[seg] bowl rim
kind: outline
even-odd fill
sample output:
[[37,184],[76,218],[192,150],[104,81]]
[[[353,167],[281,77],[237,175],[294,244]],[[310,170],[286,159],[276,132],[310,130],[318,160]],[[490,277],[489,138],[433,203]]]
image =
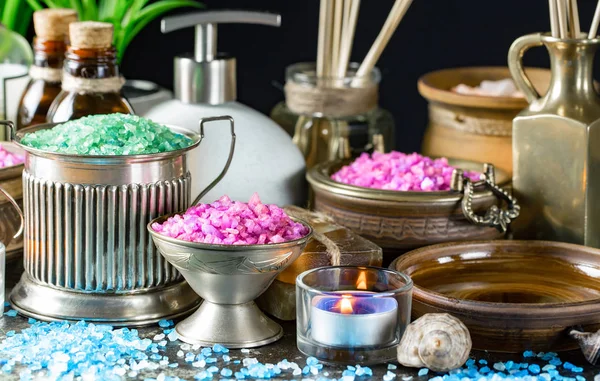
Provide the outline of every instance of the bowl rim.
[[50,129],[64,123],[44,123],[17,130],[11,142],[26,152],[35,156],[66,161],[86,162],[96,164],[128,163],[154,161],[154,160],[178,156],[190,150],[195,148],[201,143],[202,139],[200,135],[182,127],[166,124],[161,124],[173,132],[190,138],[192,142],[189,146],[175,150],[163,152],[147,154],[119,155],[91,155],[71,154],[48,151],[35,148],[22,144],[21,140],[26,134],[46,129]]
[[[455,77],[459,74],[466,72],[470,72],[477,73],[485,71],[506,74],[506,78],[512,79],[508,66],[466,66],[464,67],[457,67],[440,69],[426,73],[419,78],[417,85],[420,95],[429,101],[444,104],[476,108],[508,110],[513,110],[518,111],[526,107],[529,104],[525,98],[518,97],[469,95],[456,93],[448,89],[443,89],[434,85],[431,79],[437,76],[444,75]],[[534,67],[528,66],[523,69],[530,73],[546,73],[550,74],[550,69],[541,67]]]
[[[433,304],[446,310],[454,311],[459,314],[471,313],[475,310],[478,315],[483,315],[495,319],[515,319],[515,315],[527,319],[555,319],[559,316],[571,316],[581,314],[590,314],[600,312],[600,298],[591,299],[578,302],[556,303],[509,303],[487,302],[456,298],[421,287],[415,283],[413,290],[413,299],[429,305]],[[551,246],[558,249],[569,249],[586,252],[598,256],[600,264],[600,250],[580,245],[553,241],[531,240],[479,240],[475,241],[461,241],[447,242],[423,247],[407,252],[393,261],[389,267],[397,271],[404,272],[398,269],[399,264],[409,261],[420,254],[452,247],[461,252],[460,248],[474,248],[479,246],[514,247],[521,245],[536,245]],[[590,312],[589,306],[596,306],[595,312]]]
[[312,238],[314,231],[311,225],[301,219],[293,217],[288,217],[295,222],[301,223],[310,230],[306,235],[297,239],[280,243],[243,245],[217,244],[209,244],[197,242],[192,242],[169,237],[157,232],[152,229],[152,224],[159,222],[159,220],[163,222],[176,215],[185,213],[185,211],[180,211],[155,218],[147,224],[147,229],[153,238],[176,245],[180,245],[189,248],[203,250],[236,252],[239,251],[251,251],[269,249],[281,249],[302,244]]
[[[390,201],[447,201],[456,202],[462,199],[463,195],[461,192],[447,191],[403,191],[387,190],[363,187],[343,183],[335,181],[330,178],[334,167],[351,164],[354,160],[348,159],[346,160],[338,160],[321,163],[314,166],[307,171],[306,178],[314,190],[320,190],[330,193],[347,196],[371,200]],[[487,197],[492,194],[491,190],[483,188],[484,182],[480,180],[474,183],[475,187],[473,198],[476,199]],[[511,180],[508,174],[501,169],[495,167],[497,185],[501,186],[505,186],[509,184]],[[463,159],[447,158],[449,163],[455,166],[468,165],[473,167],[477,165],[483,167],[484,163]],[[436,158],[434,155],[430,158]]]
[[333,291],[324,291],[318,290],[313,287],[308,285],[303,281],[304,277],[314,272],[321,271],[326,268],[329,269],[341,269],[345,268],[368,269],[392,273],[401,277],[405,282],[404,286],[397,289],[387,290],[383,292],[379,292],[374,295],[367,296],[376,298],[383,297],[389,297],[401,293],[409,292],[414,289],[414,284],[411,277],[407,274],[405,272],[399,271],[393,268],[388,268],[373,266],[338,265],[336,266],[324,266],[307,270],[299,274],[296,278],[296,286],[307,290],[316,295],[332,295]]
[[[23,162],[15,165],[3,167],[0,168],[0,181],[5,180],[21,177],[25,162],[25,160]],[[24,160],[27,152],[21,148],[15,143],[11,141],[0,141],[0,146],[9,152],[23,156]]]

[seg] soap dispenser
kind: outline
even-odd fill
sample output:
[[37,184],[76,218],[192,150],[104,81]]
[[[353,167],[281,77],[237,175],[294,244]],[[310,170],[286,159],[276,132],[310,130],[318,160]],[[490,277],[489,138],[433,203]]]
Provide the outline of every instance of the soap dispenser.
[[[241,23],[280,26],[280,16],[275,14],[243,11],[209,11],[170,17],[162,20],[161,28],[163,33],[189,27],[195,27],[195,54],[176,57],[174,61],[174,99],[163,102],[150,109],[144,116],[160,123],[180,126],[189,130],[198,132],[198,119],[216,115],[231,115],[236,123],[237,146],[230,168],[226,177],[203,198],[203,202],[211,202],[226,194],[232,199],[247,202],[256,191],[264,203],[305,205],[307,200],[304,157],[286,132],[268,117],[255,110],[236,101],[236,58],[217,52],[217,25],[224,23]],[[191,194],[197,194],[208,185],[202,180],[216,177],[227,159],[228,153],[221,148],[229,144],[230,136],[229,123],[223,123],[219,129],[216,121],[214,128],[210,131],[213,144],[194,149],[188,157],[192,181]]]

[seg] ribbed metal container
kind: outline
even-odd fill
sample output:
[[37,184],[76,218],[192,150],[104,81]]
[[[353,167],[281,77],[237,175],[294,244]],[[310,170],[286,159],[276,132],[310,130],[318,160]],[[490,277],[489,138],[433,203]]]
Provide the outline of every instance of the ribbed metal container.
[[190,174],[187,169],[186,152],[196,147],[200,141],[199,136],[171,126],[172,131],[187,135],[195,142],[188,148],[159,154],[120,156],[90,156],[50,153],[24,146],[19,143],[23,135],[37,130],[51,128],[53,123],[20,130],[16,135],[15,143],[27,151],[23,181],[24,209],[26,218],[24,256],[25,272],[9,298],[14,308],[27,315],[46,320],[80,319],[130,325],[148,324],[163,318],[172,318],[188,312],[199,304],[199,299],[176,270],[156,250],[146,228],[147,223],[158,216],[186,209],[190,203]]

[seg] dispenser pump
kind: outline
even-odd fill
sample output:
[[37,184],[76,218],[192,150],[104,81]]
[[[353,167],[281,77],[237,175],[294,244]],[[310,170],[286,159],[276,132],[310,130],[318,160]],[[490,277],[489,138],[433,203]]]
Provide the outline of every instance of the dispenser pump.
[[232,57],[217,53],[217,24],[226,23],[238,23],[280,26],[281,20],[280,15],[260,12],[238,11],[208,11],[169,17],[163,19],[161,25],[162,34],[180,29],[194,26],[196,31],[195,40],[195,51],[193,56],[176,56],[174,62],[174,89],[175,97],[184,103],[196,104],[201,103],[215,105],[236,100],[237,95],[236,76],[236,59]]

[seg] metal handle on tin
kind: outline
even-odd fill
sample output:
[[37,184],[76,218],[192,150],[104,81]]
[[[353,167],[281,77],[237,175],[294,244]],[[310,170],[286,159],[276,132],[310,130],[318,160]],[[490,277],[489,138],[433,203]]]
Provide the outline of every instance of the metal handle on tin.
[[[463,171],[459,169],[453,170],[451,185],[452,190],[464,193],[463,194],[461,205],[464,216],[472,223],[476,225],[494,227],[504,233],[513,219],[517,218],[520,212],[520,207],[517,202],[518,201],[495,183],[495,171],[493,165],[485,163],[482,182],[473,183],[469,178],[465,177]],[[506,210],[502,210],[496,205],[491,206],[486,212],[484,216],[480,216],[475,213],[472,208],[472,203],[474,191],[474,187],[482,183],[492,191],[497,198],[506,201],[507,205]]]
[[234,128],[234,119],[230,116],[219,116],[213,117],[201,118],[199,123],[200,127],[200,143],[204,138],[204,124],[209,122],[218,121],[223,121],[227,120],[230,122],[231,140],[229,155],[226,163],[223,169],[219,175],[196,197],[192,204],[193,205],[198,204],[203,197],[215,186],[219,183],[226,174],[230,166],[233,156],[235,148],[236,136]]
[[509,50],[508,61],[509,70],[517,87],[523,92],[528,102],[531,103],[540,98],[539,94],[526,74],[523,68],[523,64],[522,60],[523,56],[528,49],[542,45],[541,34],[537,33],[523,36],[514,41]]
[[10,141],[13,141],[15,138],[16,134],[16,130],[13,122],[8,120],[0,120],[0,125],[2,125],[8,128],[9,130],[10,136],[9,134]]
[[19,215],[20,219],[20,225],[19,229],[12,238],[16,238],[19,237],[22,233],[24,229],[24,217],[23,213],[21,209],[17,203],[7,191],[0,186],[0,193],[2,193],[13,206],[16,210]]

